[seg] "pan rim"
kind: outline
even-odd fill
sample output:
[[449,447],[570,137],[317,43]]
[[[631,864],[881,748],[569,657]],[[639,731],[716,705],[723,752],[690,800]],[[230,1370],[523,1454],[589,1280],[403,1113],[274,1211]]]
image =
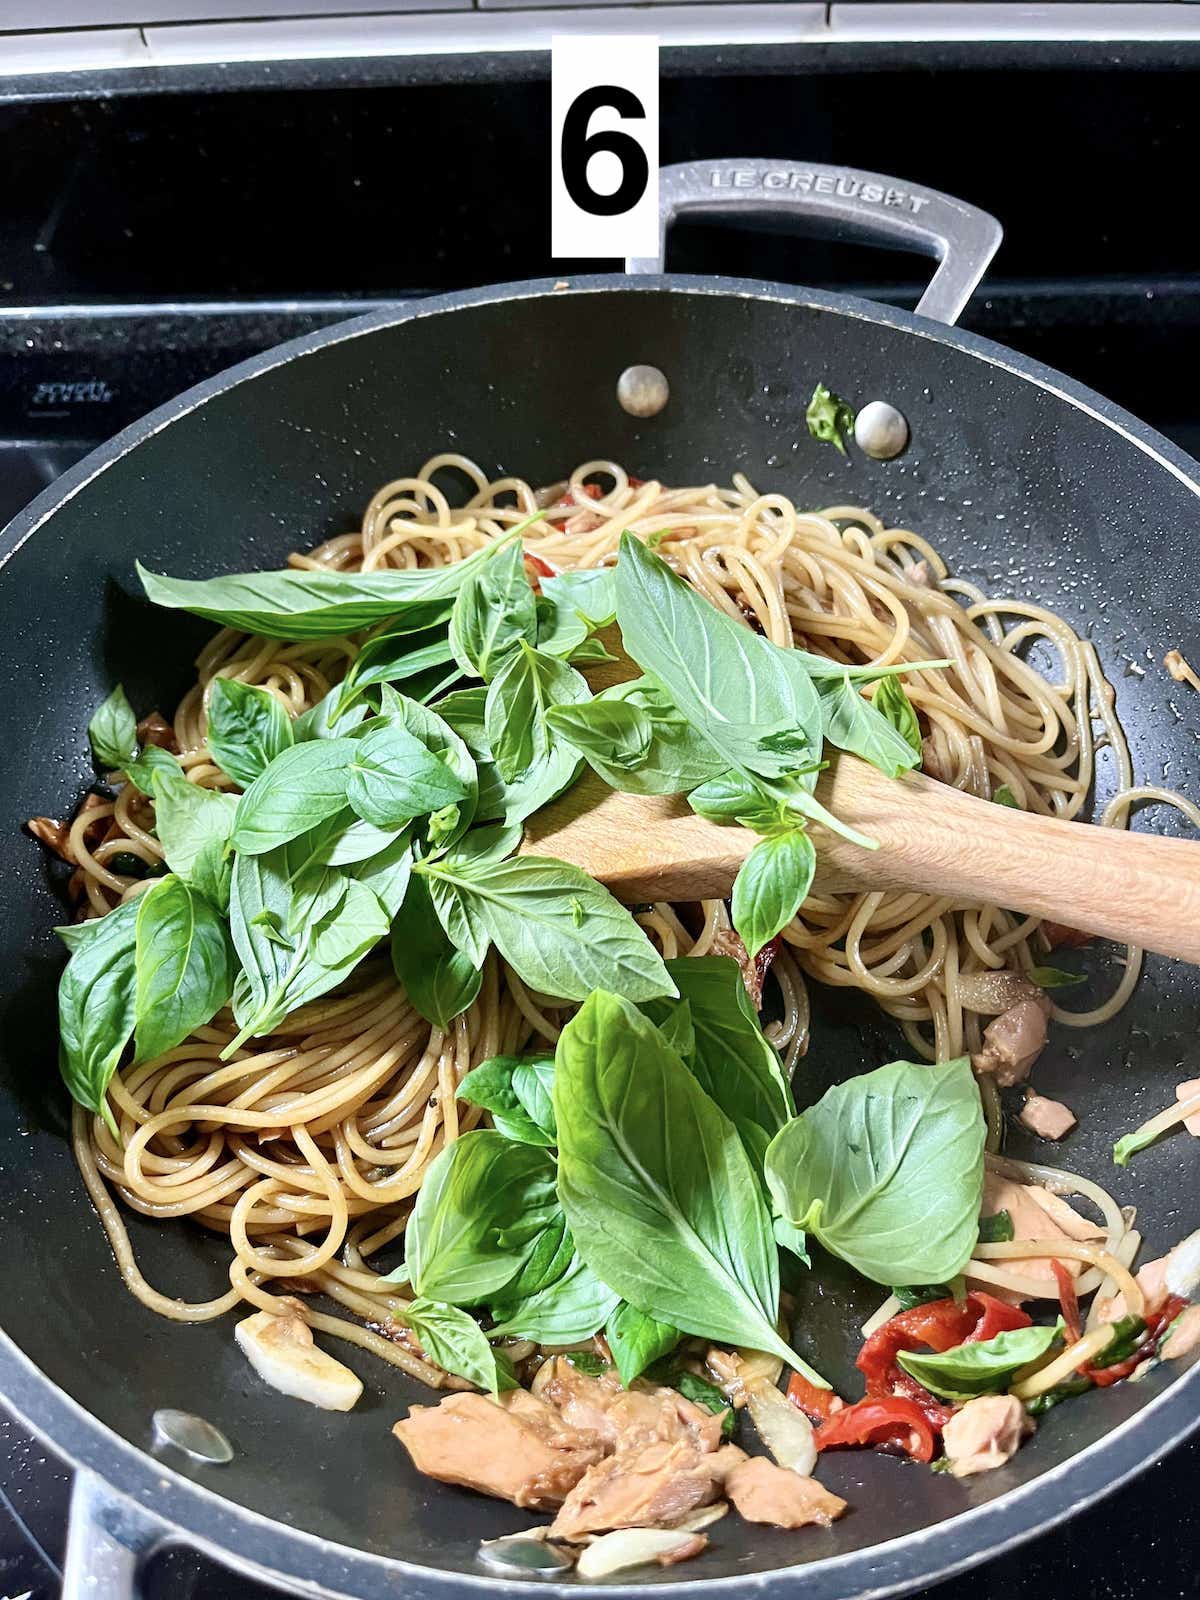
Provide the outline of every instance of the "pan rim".
[[[505,301],[604,293],[664,293],[730,297],[811,309],[883,325],[951,347],[1042,388],[1103,424],[1200,497],[1200,465],[1160,434],[1084,385],[983,337],[860,298],[748,279],[665,274],[633,278],[603,275],[548,279],[465,290],[386,308],[288,341],[206,379],[122,430],[48,487],[0,533],[0,571],[56,511],[146,439],[225,392],[292,360],[388,327]],[[310,1592],[367,1597],[394,1593],[395,1578],[403,1573],[413,1600],[447,1592],[447,1586],[520,1595],[579,1592],[587,1586],[525,1582],[432,1567],[347,1546],[275,1521],[176,1471],[106,1426],[47,1375],[0,1329],[0,1393],[50,1446],[142,1505],[215,1560],[236,1563],[268,1581],[301,1582]],[[803,1582],[812,1600],[874,1600],[961,1572],[1014,1547],[1097,1501],[1200,1426],[1200,1364],[1111,1431],[1057,1466],[985,1504],[887,1542],[765,1573],[688,1580],[717,1595],[751,1584]],[[603,1585],[613,1595],[632,1597],[678,1586],[650,1581]]]

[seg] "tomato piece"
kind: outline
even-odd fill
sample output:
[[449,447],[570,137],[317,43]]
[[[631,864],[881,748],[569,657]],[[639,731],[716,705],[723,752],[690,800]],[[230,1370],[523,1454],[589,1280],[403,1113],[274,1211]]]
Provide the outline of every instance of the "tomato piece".
[[1092,941],[1094,936],[1088,932],[1052,921],[1042,921],[1041,931],[1046,937],[1051,951],[1063,948],[1086,948]]
[[557,575],[555,569],[548,563],[537,555],[525,551],[524,560],[527,575],[531,580],[536,577],[552,577]]
[[1074,1279],[1068,1269],[1057,1259],[1053,1259],[1052,1264],[1059,1292],[1059,1298],[1069,1343],[1076,1343],[1081,1336],[1082,1330],[1078,1300]]
[[[898,1397],[874,1397],[836,1411],[814,1431],[817,1450],[868,1445],[899,1447],[915,1460],[928,1462],[933,1459],[937,1429],[945,1423],[935,1424],[914,1401]],[[949,1408],[941,1408],[947,1421],[952,1413]]]
[[835,1408],[842,1409],[839,1398],[832,1389],[823,1389],[813,1384],[798,1372],[792,1372],[787,1389],[787,1399],[815,1423],[820,1423],[835,1413]]
[[982,1342],[1001,1332],[1010,1331],[1032,1325],[1032,1318],[1022,1308],[1008,1304],[985,1292],[975,1291],[968,1295],[968,1301],[981,1309],[978,1324],[965,1342]]

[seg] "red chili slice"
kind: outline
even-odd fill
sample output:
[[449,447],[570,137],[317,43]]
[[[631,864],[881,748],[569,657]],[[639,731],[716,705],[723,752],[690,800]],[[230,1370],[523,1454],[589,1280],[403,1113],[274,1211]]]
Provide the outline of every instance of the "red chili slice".
[[1060,1260],[1054,1259],[1052,1264],[1058,1287],[1060,1303],[1069,1343],[1076,1343],[1081,1336],[1082,1328],[1077,1293],[1073,1276]]
[[799,1373],[795,1371],[790,1378],[787,1391],[787,1399],[816,1424],[828,1419],[837,1410],[845,1409],[833,1389],[823,1389],[813,1384]]
[[928,1462],[933,1459],[937,1432],[952,1413],[949,1408],[941,1408],[944,1414],[943,1422],[934,1423],[917,1404],[910,1399],[877,1397],[867,1399],[838,1411],[815,1430],[814,1437],[818,1450],[847,1446],[873,1445],[899,1447],[915,1460]]
[[1086,1362],[1079,1370],[1099,1387],[1107,1387],[1131,1375],[1136,1368],[1156,1353],[1170,1325],[1189,1302],[1184,1298],[1172,1295],[1157,1312],[1146,1318],[1147,1331],[1137,1350],[1125,1360],[1109,1366],[1098,1366]]

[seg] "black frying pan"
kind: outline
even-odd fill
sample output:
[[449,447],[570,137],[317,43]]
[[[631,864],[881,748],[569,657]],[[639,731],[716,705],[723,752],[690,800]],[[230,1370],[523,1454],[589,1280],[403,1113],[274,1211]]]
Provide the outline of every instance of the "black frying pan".
[[[1197,793],[1196,712],[1157,665],[1170,646],[1200,657],[1192,533],[1200,507],[1197,464],[1114,406],[1047,370],[949,326],[999,239],[992,220],[942,196],[862,174],[765,162],[717,163],[664,175],[664,214],[700,206],[798,208],[830,226],[911,244],[943,259],[918,316],[841,297],[750,282],[653,276],[506,287],[443,297],[302,339],[207,382],[124,433],[57,483],[6,531],[0,549],[0,717],[7,823],[0,833],[6,904],[0,927],[3,1074],[0,1391],[80,1472],[64,1595],[124,1600],[137,1552],[173,1536],[305,1593],[440,1600],[499,1582],[476,1563],[477,1541],[523,1525],[513,1508],[418,1479],[388,1429],[417,1391],[365,1355],[349,1355],[367,1390],[354,1414],[334,1417],[285,1399],[256,1381],[233,1344],[229,1322],[189,1328],[162,1322],[124,1292],[65,1143],[67,1105],[55,1071],[56,903],[45,864],[18,825],[32,813],[68,813],[91,773],[83,729],[100,697],[120,679],[137,706],[174,705],[206,629],[134,597],[133,560],[189,576],[281,564],[286,553],[353,526],[374,488],[450,444],[488,468],[550,483],[581,459],[603,456],[674,483],[727,477],[735,468],[807,505],[858,499],[925,531],[961,573],[993,591],[1047,602],[1097,641],[1142,775]],[[1144,1384],[1119,1386],[1057,1409],[1007,1468],[963,1483],[872,1453],[829,1456],[821,1474],[855,1509],[831,1530],[787,1534],[723,1521],[709,1553],[646,1582],[749,1593],[761,1576],[810,1600],[878,1595],[931,1581],[1034,1533],[1110,1488],[1186,1433],[1195,1420],[1200,1374],[1161,1367]],[[1197,972],[1152,960],[1133,1004],[1106,1029],[1057,1036],[1039,1067],[1039,1087],[1076,1107],[1082,1122],[1059,1156],[1135,1205],[1151,1247],[1171,1243],[1197,1224],[1200,1165],[1187,1137],[1171,1138],[1120,1173],[1110,1162],[1111,1139],[1172,1098],[1197,1033]],[[885,398],[909,418],[913,442],[897,461],[849,460],[807,438],[802,411],[818,378],[858,403]],[[802,1103],[836,1079],[899,1054],[900,1038],[862,999],[818,996],[814,1046],[797,1079]],[[855,1327],[879,1296],[822,1263],[803,1299],[800,1337],[849,1388]],[[134,1240],[151,1281],[196,1299],[222,1287],[225,1251],[197,1229],[132,1220]],[[166,1405],[198,1414],[223,1428],[236,1452],[223,1468],[151,1456],[151,1414]],[[672,389],[666,410],[640,422],[617,404],[617,377],[635,362],[661,367]],[[1018,1129],[1009,1150],[1035,1155]]]

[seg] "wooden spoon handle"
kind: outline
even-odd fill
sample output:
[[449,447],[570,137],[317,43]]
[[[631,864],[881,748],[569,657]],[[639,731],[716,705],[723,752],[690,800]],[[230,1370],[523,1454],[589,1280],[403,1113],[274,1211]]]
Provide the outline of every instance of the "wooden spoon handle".
[[[916,773],[894,781],[857,759],[843,754],[821,778],[817,795],[833,813],[880,843],[878,851],[866,851],[821,828],[813,829],[818,843],[817,893],[894,889],[942,897],[959,906],[997,904],[1200,964],[1200,843],[1049,819],[977,799]],[[565,796],[530,820],[523,851],[572,861],[603,882],[625,903],[725,897],[756,836],[744,829],[714,825],[694,815],[681,798],[633,796],[612,792],[589,771]]]

